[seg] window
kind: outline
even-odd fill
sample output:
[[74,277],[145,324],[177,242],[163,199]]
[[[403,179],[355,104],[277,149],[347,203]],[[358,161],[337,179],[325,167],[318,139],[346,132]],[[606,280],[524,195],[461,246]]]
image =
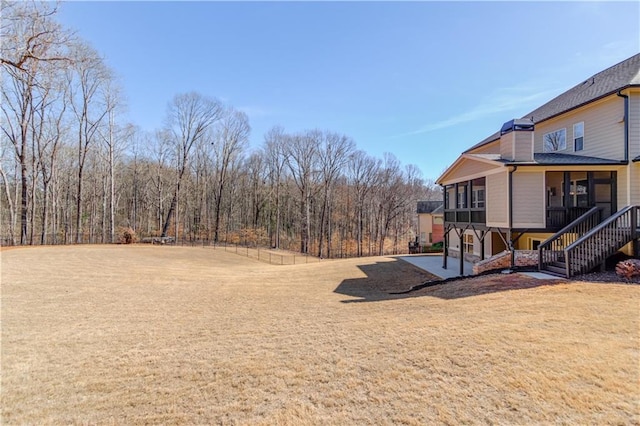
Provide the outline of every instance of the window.
[[582,151],[584,147],[584,124],[585,123],[582,122],[574,124],[573,128],[574,146],[574,151]]
[[458,186],[457,201],[457,209],[464,209],[468,208],[467,203],[467,185],[465,184],[459,184]]
[[560,129],[555,131],[544,134],[543,139],[543,144],[544,152],[552,152],[564,150],[566,149],[566,129]]
[[588,207],[588,182],[587,178],[582,180],[571,180],[570,187],[570,198],[571,196],[570,205],[573,207]]
[[542,242],[543,241],[539,239],[529,238],[530,244],[530,249],[533,250],[538,250],[539,246]]
[[426,234],[425,232],[421,232],[420,235],[420,240],[421,244],[423,244],[427,242],[426,239]]
[[479,178],[472,181],[471,207],[477,209],[485,208],[485,192],[486,184],[484,176],[483,178]]
[[484,188],[480,189],[475,189],[474,187],[472,194],[472,208],[484,208],[485,206],[485,190]]
[[445,198],[445,209],[455,209],[456,207],[456,199],[455,186],[451,185],[453,186],[448,186],[446,187]]
[[464,253],[466,253],[473,254],[474,246],[474,241],[473,234],[464,234],[463,237],[463,249]]

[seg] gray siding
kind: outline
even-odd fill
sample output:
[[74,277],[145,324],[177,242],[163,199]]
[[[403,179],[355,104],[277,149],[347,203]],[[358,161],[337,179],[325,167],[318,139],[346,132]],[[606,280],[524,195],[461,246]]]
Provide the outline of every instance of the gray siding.
[[513,227],[538,227],[542,228],[545,226],[544,171],[530,172],[524,172],[516,171],[513,175]]
[[[622,98],[613,95],[602,100],[535,125],[535,152],[544,152],[542,140],[545,133],[564,128],[566,129],[566,150],[558,152],[612,159],[624,159],[624,125],[622,121],[624,114],[624,102]],[[584,149],[578,152],[574,152],[574,138],[573,125],[580,122],[584,122]]]
[[496,165],[470,159],[464,159],[449,175],[442,183],[447,184],[468,180],[470,176],[480,175],[491,170],[493,170],[497,167],[502,167],[502,165]]
[[514,155],[516,161],[533,161],[533,132],[525,131],[520,131],[518,132],[514,132],[515,141],[514,148],[515,148]]
[[505,168],[505,173],[500,173],[489,175],[486,178],[487,193],[486,194],[487,200],[486,204],[487,224],[489,226],[508,226],[508,173]]
[[513,148],[514,132],[511,132],[501,136],[500,141],[500,152],[501,158],[509,160],[513,160]]
[[[629,154],[630,160],[640,155],[640,90],[630,93],[629,98]],[[630,200],[631,204],[640,204],[640,162],[638,162],[629,164],[630,181]]]

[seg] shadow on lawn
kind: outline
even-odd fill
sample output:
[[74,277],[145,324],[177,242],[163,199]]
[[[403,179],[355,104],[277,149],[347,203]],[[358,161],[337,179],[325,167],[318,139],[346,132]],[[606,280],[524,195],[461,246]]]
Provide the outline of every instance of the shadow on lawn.
[[443,280],[401,259],[396,259],[391,262],[382,262],[366,265],[360,265],[359,267],[367,276],[363,278],[345,279],[333,292],[359,298],[343,300],[344,303],[369,302],[428,296],[449,300],[505,291],[525,289],[568,282],[563,279],[538,279],[517,273],[505,274],[500,273]]

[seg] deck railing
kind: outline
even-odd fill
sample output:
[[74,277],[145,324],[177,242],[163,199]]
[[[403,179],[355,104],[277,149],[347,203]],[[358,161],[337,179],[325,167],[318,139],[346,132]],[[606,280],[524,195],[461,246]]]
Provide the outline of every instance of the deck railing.
[[548,229],[558,229],[563,227],[579,218],[589,211],[590,207],[563,207],[549,206],[547,209],[546,224]]
[[598,265],[603,263],[606,259],[628,243],[634,241],[639,237],[640,221],[640,206],[627,206],[613,215],[571,244],[565,248],[567,278],[568,277],[588,272]]
[[601,215],[599,207],[593,207],[576,219],[570,223],[540,245],[538,249],[539,253],[539,270],[547,270],[549,265],[560,264],[565,263],[565,256],[564,252],[565,248],[572,244],[599,224]]

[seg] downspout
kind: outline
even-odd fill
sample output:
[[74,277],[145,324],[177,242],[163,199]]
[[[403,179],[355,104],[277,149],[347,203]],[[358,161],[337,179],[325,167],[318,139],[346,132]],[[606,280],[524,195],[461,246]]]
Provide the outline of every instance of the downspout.
[[509,171],[508,184],[509,208],[509,218],[508,222],[509,228],[509,248],[511,255],[511,268],[515,267],[515,252],[513,244],[512,232],[513,224],[513,184],[512,186],[513,178],[513,173],[517,170],[518,166],[513,164],[513,168]]
[[624,98],[624,159],[625,163],[628,163],[629,157],[629,122],[628,118],[629,112],[629,96],[622,93],[622,89],[617,92],[617,96]]

